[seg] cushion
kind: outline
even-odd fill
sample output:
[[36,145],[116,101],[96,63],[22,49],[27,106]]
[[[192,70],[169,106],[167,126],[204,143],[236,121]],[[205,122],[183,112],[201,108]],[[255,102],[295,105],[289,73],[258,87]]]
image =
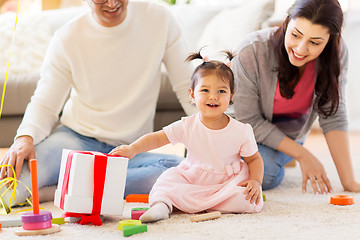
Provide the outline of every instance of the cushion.
[[[23,74],[37,72],[40,68],[49,42],[51,38],[50,28],[47,22],[37,13],[29,13],[27,14],[19,14],[16,31],[15,32],[14,41],[12,47],[12,52],[9,70],[9,74]],[[16,14],[12,12],[0,15],[0,60],[0,72],[2,73],[6,72],[9,56],[11,44],[13,37]]]
[[240,42],[245,38],[247,34],[260,29],[263,21],[264,21],[272,15],[274,8],[274,0],[258,0],[254,1],[246,1],[240,6],[235,8],[223,10],[208,23],[198,43],[198,49],[204,46],[204,54],[208,56],[212,59],[224,60],[224,55],[218,52],[226,50],[233,51]]
[[175,5],[169,7],[170,12],[173,14],[179,25],[182,32],[184,38],[190,51],[196,51],[197,44],[205,28],[209,21],[221,11],[221,8],[212,6],[201,6],[190,4],[192,5]]

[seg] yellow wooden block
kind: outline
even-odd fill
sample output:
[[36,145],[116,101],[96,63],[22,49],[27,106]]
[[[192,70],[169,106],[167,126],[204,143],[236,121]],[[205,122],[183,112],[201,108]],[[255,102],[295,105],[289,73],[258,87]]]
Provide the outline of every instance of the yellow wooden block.
[[139,220],[123,220],[119,222],[119,227],[118,225],[119,230],[123,230],[123,227],[126,226],[141,225],[142,225],[141,221]]
[[51,220],[52,224],[59,224],[57,225],[65,224],[65,219],[61,217],[59,218],[52,218]]

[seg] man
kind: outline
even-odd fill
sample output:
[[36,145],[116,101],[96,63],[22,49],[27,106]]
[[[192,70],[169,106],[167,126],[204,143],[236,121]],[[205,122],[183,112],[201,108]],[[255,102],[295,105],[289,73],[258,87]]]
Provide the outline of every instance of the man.
[[[38,159],[38,178],[39,188],[57,183],[62,152],[63,148],[80,150],[108,152],[116,146],[130,143],[142,135],[152,131],[153,121],[161,80],[161,63],[165,64],[172,85],[186,113],[191,114],[195,111],[188,101],[188,87],[193,67],[184,63],[187,51],[178,26],[169,12],[159,5],[145,2],[128,2],[128,0],[87,0],[90,10],[67,24],[55,33],[48,49],[41,71],[41,78],[38,83],[37,88],[27,108],[13,144],[1,163],[14,166],[17,175],[23,183],[30,186],[30,178],[26,160],[34,158]],[[138,155],[129,162],[125,195],[132,193],[148,193],[158,176],[169,167],[176,166],[182,158],[174,156],[145,153]],[[29,194],[24,190],[19,190],[16,199],[22,203]],[[12,176],[12,172],[3,167],[0,177]],[[60,126],[53,131],[61,111]]]

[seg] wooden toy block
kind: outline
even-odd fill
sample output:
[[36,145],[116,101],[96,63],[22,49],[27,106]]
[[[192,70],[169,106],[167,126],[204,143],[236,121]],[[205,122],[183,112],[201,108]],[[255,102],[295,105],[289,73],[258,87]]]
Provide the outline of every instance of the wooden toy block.
[[123,227],[126,226],[140,225],[142,224],[140,220],[121,220],[123,221],[119,221],[119,225],[118,228],[119,230],[123,230]]
[[63,218],[54,218],[50,221],[54,224],[59,224],[57,225],[65,224],[65,219]]
[[214,211],[216,212],[212,212],[204,214],[192,216],[190,219],[191,222],[196,222],[210,220],[218,218],[220,218],[221,214],[219,211]]
[[2,229],[2,224],[0,222],[0,232]]
[[146,210],[150,209],[147,207],[143,207],[145,208],[132,208],[131,211],[140,211]]
[[51,234],[57,232],[59,232],[61,230],[59,225],[53,224],[52,227],[44,229],[34,230],[24,230],[23,228],[19,228],[19,229],[15,231],[15,234],[19,236],[27,236],[42,235]]
[[147,225],[134,225],[130,226],[123,226],[123,234],[125,237],[133,235],[138,233],[147,232]]
[[149,201],[149,195],[147,194],[131,194],[126,197],[126,202],[135,202],[148,203]]
[[266,200],[266,196],[263,192],[262,194],[262,196],[264,203]]
[[147,210],[143,210],[139,211],[131,211],[131,219],[137,220],[141,217],[140,216],[144,214]]
[[0,224],[2,224],[2,227],[17,227],[22,226],[22,222],[21,219],[13,219],[11,220],[0,220]]

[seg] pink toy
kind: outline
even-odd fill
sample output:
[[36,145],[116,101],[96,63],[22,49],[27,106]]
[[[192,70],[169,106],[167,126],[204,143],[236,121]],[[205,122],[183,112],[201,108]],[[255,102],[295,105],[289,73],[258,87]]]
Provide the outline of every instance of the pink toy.
[[21,218],[21,219],[23,223],[23,229],[26,230],[33,230],[44,229],[52,227],[52,223],[51,222],[52,216],[51,212],[45,211],[40,211],[40,213],[39,214],[27,213],[23,214]]
[[140,216],[144,214],[146,211],[147,210],[141,210],[139,211],[131,211],[131,219],[135,220],[139,220]]

